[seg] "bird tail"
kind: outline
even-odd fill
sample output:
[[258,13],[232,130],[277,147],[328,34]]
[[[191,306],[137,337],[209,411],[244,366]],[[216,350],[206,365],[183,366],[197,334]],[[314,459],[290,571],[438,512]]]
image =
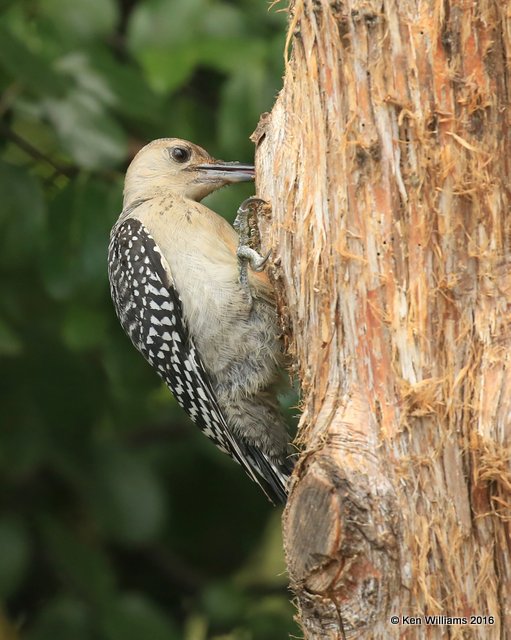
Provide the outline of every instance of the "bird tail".
[[249,444],[245,444],[245,452],[246,460],[251,469],[249,475],[260,487],[270,501],[275,505],[282,504],[286,502],[288,494],[288,487],[289,479],[295,464],[294,456],[290,455],[282,460],[276,460],[272,459],[258,448]]

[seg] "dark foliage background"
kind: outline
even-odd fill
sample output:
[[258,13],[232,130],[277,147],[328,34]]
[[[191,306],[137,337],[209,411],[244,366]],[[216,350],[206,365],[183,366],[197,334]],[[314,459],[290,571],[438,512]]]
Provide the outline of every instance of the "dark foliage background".
[[[150,138],[176,136],[194,140],[220,158],[250,161],[253,150],[248,138],[263,111],[268,110],[281,83],[285,14],[259,0],[0,0],[0,272],[0,394],[0,640],[206,640],[273,640],[295,633],[281,550],[280,517],[242,472],[192,427],[171,396],[121,332],[110,303],[105,263],[109,229],[120,211],[123,173],[133,154]],[[231,217],[250,189],[240,186],[213,195],[209,205]]]

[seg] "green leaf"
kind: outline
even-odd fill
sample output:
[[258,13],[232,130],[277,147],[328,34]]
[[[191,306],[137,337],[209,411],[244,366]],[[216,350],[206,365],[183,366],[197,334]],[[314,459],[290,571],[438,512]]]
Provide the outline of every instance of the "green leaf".
[[62,145],[79,166],[88,169],[102,169],[116,167],[127,156],[127,137],[123,130],[107,111],[104,105],[94,96],[87,92],[74,89],[63,99],[45,99],[44,104],[45,112],[58,134]]
[[220,138],[222,145],[233,153],[243,145],[248,133],[253,131],[258,121],[262,108],[267,102],[265,91],[266,71],[261,61],[254,61],[250,68],[243,68],[232,74],[229,80],[224,86],[222,93],[222,99],[218,122]]
[[145,48],[139,55],[139,61],[146,73],[148,82],[154,91],[161,93],[167,93],[182,85],[191,75],[198,61],[198,53],[192,45],[184,46],[173,48]]
[[213,625],[219,625],[231,627],[239,622],[247,605],[246,599],[240,589],[232,584],[225,582],[218,582],[216,583],[210,583],[202,593],[202,603],[207,616],[211,621]]
[[[244,17],[242,8],[221,2],[210,3],[206,10],[201,12],[199,19],[200,29],[202,40],[208,40],[211,38],[221,38],[235,36],[245,33],[250,30],[249,23]],[[228,51],[225,56],[228,57]]]
[[249,558],[242,570],[237,574],[237,578],[241,584],[246,585],[264,584],[285,587],[288,582],[284,557],[282,551],[283,547],[281,514],[274,511],[267,522],[258,546]]
[[138,7],[134,12],[130,25],[128,40],[130,48],[146,72],[148,80],[155,91],[162,93],[169,92],[186,83],[199,63],[228,73],[233,69],[240,69],[255,56],[264,51],[265,41],[243,36],[244,24],[241,11],[237,8],[218,3],[206,5],[204,0],[175,3],[164,0],[151,0]]
[[102,451],[96,462],[94,477],[91,481],[90,498],[98,518],[106,532],[117,540],[133,544],[145,543],[156,537],[162,528],[165,511],[165,503],[163,493],[155,475],[140,457],[124,451],[106,449]]
[[40,242],[44,226],[44,207],[42,190],[37,180],[24,169],[4,163],[0,161],[0,193],[2,193],[2,205],[0,209],[0,266],[11,269],[24,265],[32,261]]
[[177,640],[181,637],[177,632],[169,618],[152,603],[143,597],[135,594],[123,596],[110,606],[101,621],[101,625],[105,640]]
[[0,64],[11,76],[15,81],[23,84],[29,90],[45,96],[50,95],[58,96],[63,94],[66,89],[66,80],[52,68],[50,63],[40,56],[33,53],[17,38],[4,27],[0,25]]
[[188,0],[184,2],[180,0],[147,0],[143,3],[138,3],[132,12],[128,28],[127,43],[130,50],[137,56],[147,48],[166,48],[180,44],[184,42],[193,40],[198,32],[201,18],[207,11],[208,0]]
[[247,618],[247,622],[250,629],[253,640],[268,640],[268,638],[297,637],[294,635],[299,629],[291,627],[289,622],[292,617],[293,611],[293,606],[286,597],[274,595],[254,599]]
[[120,113],[136,118],[138,123],[157,122],[161,116],[162,104],[158,96],[151,90],[142,74],[141,70],[132,65],[122,64],[118,61],[105,49],[97,48],[90,53],[91,65],[107,84],[113,96],[112,104],[114,109]]
[[244,73],[248,72],[246,68],[254,65],[254,61],[262,60],[267,49],[267,45],[264,40],[255,38],[247,39],[232,37],[229,38],[224,37],[220,38],[205,38],[193,43],[193,47],[196,52],[197,60],[203,65],[230,74],[237,71]]
[[26,529],[22,521],[16,518],[8,517],[2,517],[0,520],[0,598],[5,598],[13,595],[21,583],[27,571],[29,563],[31,550],[29,537]]
[[46,290],[52,296],[58,299],[69,297],[78,286],[81,280],[81,275],[77,256],[78,246],[77,233],[74,229],[79,225],[74,222],[76,216],[75,209],[78,205],[78,192],[83,192],[83,187],[75,182],[71,182],[66,188],[59,192],[49,207],[48,216],[48,229],[45,239],[42,255],[42,274]]
[[7,323],[0,319],[0,356],[16,356],[20,355],[23,349],[22,342],[16,334]]
[[53,517],[49,516],[42,521],[41,526],[45,542],[50,558],[56,569],[79,593],[86,596],[93,602],[99,604],[108,602],[113,597],[115,580],[112,570],[103,551],[79,539],[70,528],[66,528]]
[[149,0],[138,5],[132,14],[128,30],[128,47],[145,71],[149,84],[156,92],[167,93],[184,84],[190,77],[198,61],[198,53],[194,44],[199,38],[201,18],[206,9],[206,0],[189,0],[185,2],[173,0]]
[[109,305],[109,312],[115,324],[103,349],[102,364],[108,380],[108,386],[115,413],[115,420],[118,432],[122,430],[126,431],[148,421],[148,411],[154,410],[153,406],[148,404],[148,394],[159,385],[159,380],[152,369],[132,346],[128,338],[114,317],[113,305]]
[[115,29],[118,19],[118,8],[114,0],[72,0],[46,0],[39,5],[39,14],[38,19],[47,19],[64,38],[76,41],[85,41],[105,36]]
[[42,254],[42,266],[43,278],[47,291],[57,299],[69,298],[78,291],[83,292],[87,299],[103,297],[108,287],[107,272],[107,252],[110,229],[121,208],[120,185],[103,183],[96,180],[74,180],[57,195],[49,207],[48,216],[48,228]]
[[85,604],[70,596],[61,596],[44,603],[40,609],[40,613],[33,629],[27,636],[27,640],[54,640],[64,638],[71,640],[90,640],[93,636],[93,622],[89,610]]
[[[63,326],[63,334],[65,343],[72,349],[78,351],[84,350],[100,346],[105,340],[107,335],[108,319],[102,310],[78,303],[79,304],[73,304],[67,308]],[[0,340],[1,338],[1,324],[0,326]]]
[[87,99],[87,102],[91,109],[99,111],[103,110],[114,102],[115,98],[110,87],[109,81],[96,71],[91,62],[90,54],[80,51],[74,51],[60,58],[56,66],[61,72],[69,78],[71,83],[77,85],[73,89],[73,93],[78,90],[82,96]]

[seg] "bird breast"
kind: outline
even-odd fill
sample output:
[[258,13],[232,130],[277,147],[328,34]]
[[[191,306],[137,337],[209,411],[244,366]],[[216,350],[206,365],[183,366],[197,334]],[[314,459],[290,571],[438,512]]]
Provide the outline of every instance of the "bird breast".
[[247,353],[257,345],[259,356],[264,359],[266,347],[269,353],[274,353],[278,331],[276,313],[265,280],[258,278],[256,283],[262,282],[261,291],[254,287],[254,298],[250,300],[239,282],[239,268],[236,253],[238,237],[233,228],[222,218],[206,207],[193,201],[172,197],[166,197],[153,200],[137,208],[135,213],[150,233],[168,264],[171,278],[182,302],[184,317],[189,331],[208,370],[213,374],[233,365],[233,359],[243,357],[244,348],[240,351],[240,343],[246,345]]

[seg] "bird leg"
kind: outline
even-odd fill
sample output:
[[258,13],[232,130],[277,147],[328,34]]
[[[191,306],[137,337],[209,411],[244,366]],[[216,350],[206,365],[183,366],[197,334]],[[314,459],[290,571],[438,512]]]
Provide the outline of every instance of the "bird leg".
[[251,197],[242,202],[237,212],[237,215],[233,225],[239,236],[239,243],[237,251],[237,255],[239,264],[239,281],[251,301],[252,296],[248,282],[248,264],[253,271],[259,272],[263,270],[271,254],[271,250],[263,258],[252,245],[256,244],[260,245],[260,240],[255,217],[256,210],[262,205],[266,204],[264,200],[256,197]]

